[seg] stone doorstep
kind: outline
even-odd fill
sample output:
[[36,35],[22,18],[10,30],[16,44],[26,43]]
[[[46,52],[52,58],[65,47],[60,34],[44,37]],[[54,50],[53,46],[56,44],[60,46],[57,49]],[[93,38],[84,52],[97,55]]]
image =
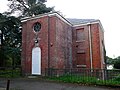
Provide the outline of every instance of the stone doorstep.
[[28,76],[28,78],[38,78],[40,76]]

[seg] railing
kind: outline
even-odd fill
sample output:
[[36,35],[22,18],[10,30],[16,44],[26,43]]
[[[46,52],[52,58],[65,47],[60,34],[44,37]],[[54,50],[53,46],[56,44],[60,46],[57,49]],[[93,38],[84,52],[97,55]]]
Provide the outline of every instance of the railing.
[[20,77],[22,75],[21,72],[21,67],[20,66],[18,67],[0,67],[0,78],[7,78],[16,77]]
[[88,83],[92,82],[100,84],[100,83],[109,84],[115,84],[120,85],[120,70],[114,70],[98,69],[83,69],[79,68],[71,69],[58,69],[48,68],[50,69],[46,69],[46,71],[45,75],[51,78],[55,78],[59,80],[64,80],[62,81],[66,80],[65,81],[67,80],[71,82],[90,82]]

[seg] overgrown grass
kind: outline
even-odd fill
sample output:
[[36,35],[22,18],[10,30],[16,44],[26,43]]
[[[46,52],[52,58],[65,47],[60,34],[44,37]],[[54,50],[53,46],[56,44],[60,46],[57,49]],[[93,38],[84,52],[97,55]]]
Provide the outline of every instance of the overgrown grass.
[[17,69],[12,69],[14,70],[10,69],[4,70],[0,70],[0,78],[16,78],[21,76],[21,72],[19,68]]
[[115,86],[120,86],[120,80],[113,79],[109,80],[101,80],[97,78],[93,77],[82,76],[78,75],[62,75],[64,76],[55,77],[51,77],[48,79],[62,82],[71,83],[75,83],[82,84],[95,85],[102,85]]

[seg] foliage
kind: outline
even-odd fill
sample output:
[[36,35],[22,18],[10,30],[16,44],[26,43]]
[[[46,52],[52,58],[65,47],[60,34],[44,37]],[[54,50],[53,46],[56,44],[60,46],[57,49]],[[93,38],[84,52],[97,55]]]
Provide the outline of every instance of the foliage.
[[118,76],[113,79],[116,81],[120,81],[120,73]]
[[114,59],[110,57],[106,56],[106,61],[107,59],[106,63],[109,64],[114,64]]
[[[46,0],[8,0],[9,2],[9,6],[10,10],[7,12],[2,13],[4,14],[0,14],[0,30],[2,30],[3,36],[5,39],[2,38],[3,43],[2,44],[2,49],[0,49],[0,59],[3,59],[5,65],[2,66],[14,66],[20,64],[21,47],[22,38],[21,33],[21,25],[20,18],[22,17],[36,15],[44,13],[50,12],[53,8],[48,7],[48,9],[45,4]],[[13,16],[11,16],[12,13],[13,15],[16,11],[21,13],[20,14],[18,18],[17,18]]]
[[[16,62],[20,62],[20,58],[21,42],[21,31],[20,26],[21,28],[20,23],[21,25],[20,20],[19,18],[16,18],[12,16],[8,16],[0,14],[0,29],[2,32],[2,47],[0,51],[1,60],[2,59],[6,60],[3,62],[7,65],[8,63],[9,67],[13,62],[13,57]],[[15,55],[15,59],[14,57]]]
[[48,79],[62,82],[71,83],[76,83],[81,84],[94,85],[102,85],[115,86],[119,86],[120,85],[120,81],[115,79],[109,80],[102,80],[98,79],[95,77],[86,76],[74,75],[65,75],[57,77],[53,76],[55,77],[51,77]]
[[114,59],[107,56],[106,55],[107,63],[108,64],[113,64],[115,69],[120,69],[120,56],[119,56],[115,58]]
[[85,76],[87,77],[84,76],[72,75],[62,75],[64,76],[57,77],[53,77],[50,79],[57,80],[62,81],[62,82],[75,83],[87,83],[85,82],[89,83],[87,84],[96,83],[97,79],[97,78],[93,77],[89,77]]
[[16,12],[17,11],[18,12],[19,11],[23,17],[25,16],[29,16],[36,15],[49,12],[54,9],[53,8],[52,6],[52,8],[48,7],[47,8],[45,4],[43,4],[47,1],[45,0],[7,0],[11,2],[9,5],[10,9],[10,13],[9,11],[10,14]]
[[20,46],[21,40],[21,31],[19,27],[20,27],[20,20],[19,19],[12,16],[6,17],[8,16],[3,16],[5,17],[2,21],[1,19],[0,27],[0,31],[1,29],[4,36],[4,38],[5,38],[3,43],[4,43],[5,46],[12,47],[20,47],[21,45]]
[[20,68],[15,68],[17,69],[8,69],[0,70],[0,78],[12,78],[21,77],[21,72]]
[[119,69],[120,69],[120,56],[116,58],[115,59],[116,62],[114,64],[114,68]]

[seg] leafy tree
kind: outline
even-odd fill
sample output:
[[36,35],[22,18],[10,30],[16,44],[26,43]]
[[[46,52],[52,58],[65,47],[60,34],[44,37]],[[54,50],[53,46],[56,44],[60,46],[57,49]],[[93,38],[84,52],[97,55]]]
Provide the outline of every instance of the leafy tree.
[[113,60],[115,60],[114,64],[114,68],[119,69],[120,69],[120,56],[118,56],[118,57]]
[[14,13],[16,10],[17,12],[20,11],[22,16],[29,16],[41,14],[49,12],[53,10],[54,9],[50,7],[46,7],[45,2],[47,1],[45,0],[7,0],[11,2],[9,5],[10,9],[10,10],[9,14]]
[[7,66],[13,64],[13,57],[16,56],[15,60],[16,62],[20,62],[20,57],[21,41],[21,35],[20,22],[19,18],[16,18],[12,16],[8,16],[0,14],[0,29],[2,32],[2,46],[0,52],[0,57],[3,61],[2,66],[6,66],[7,64]]
[[107,56],[106,55],[107,63],[108,64],[113,64],[115,69],[120,69],[120,56],[119,56],[115,58],[114,59]]
[[[2,49],[0,49],[0,59],[3,58],[5,60],[4,63],[6,66],[11,66],[9,65],[15,66],[16,64],[20,64],[20,59],[21,51],[20,53],[21,47],[21,27],[20,29],[21,25],[20,18],[22,17],[36,15],[45,13],[49,12],[53,10],[54,9],[49,7],[47,8],[45,4],[46,0],[7,0],[10,2],[9,5],[10,10],[7,12],[2,13],[4,14],[0,14],[0,30],[2,31],[4,39],[3,38],[3,42]],[[20,14],[18,18],[11,16],[11,14],[13,14],[17,11],[18,12],[19,10]],[[1,65],[3,65],[2,63]]]
[[109,64],[114,64],[114,59],[110,57],[106,56],[106,63]]

